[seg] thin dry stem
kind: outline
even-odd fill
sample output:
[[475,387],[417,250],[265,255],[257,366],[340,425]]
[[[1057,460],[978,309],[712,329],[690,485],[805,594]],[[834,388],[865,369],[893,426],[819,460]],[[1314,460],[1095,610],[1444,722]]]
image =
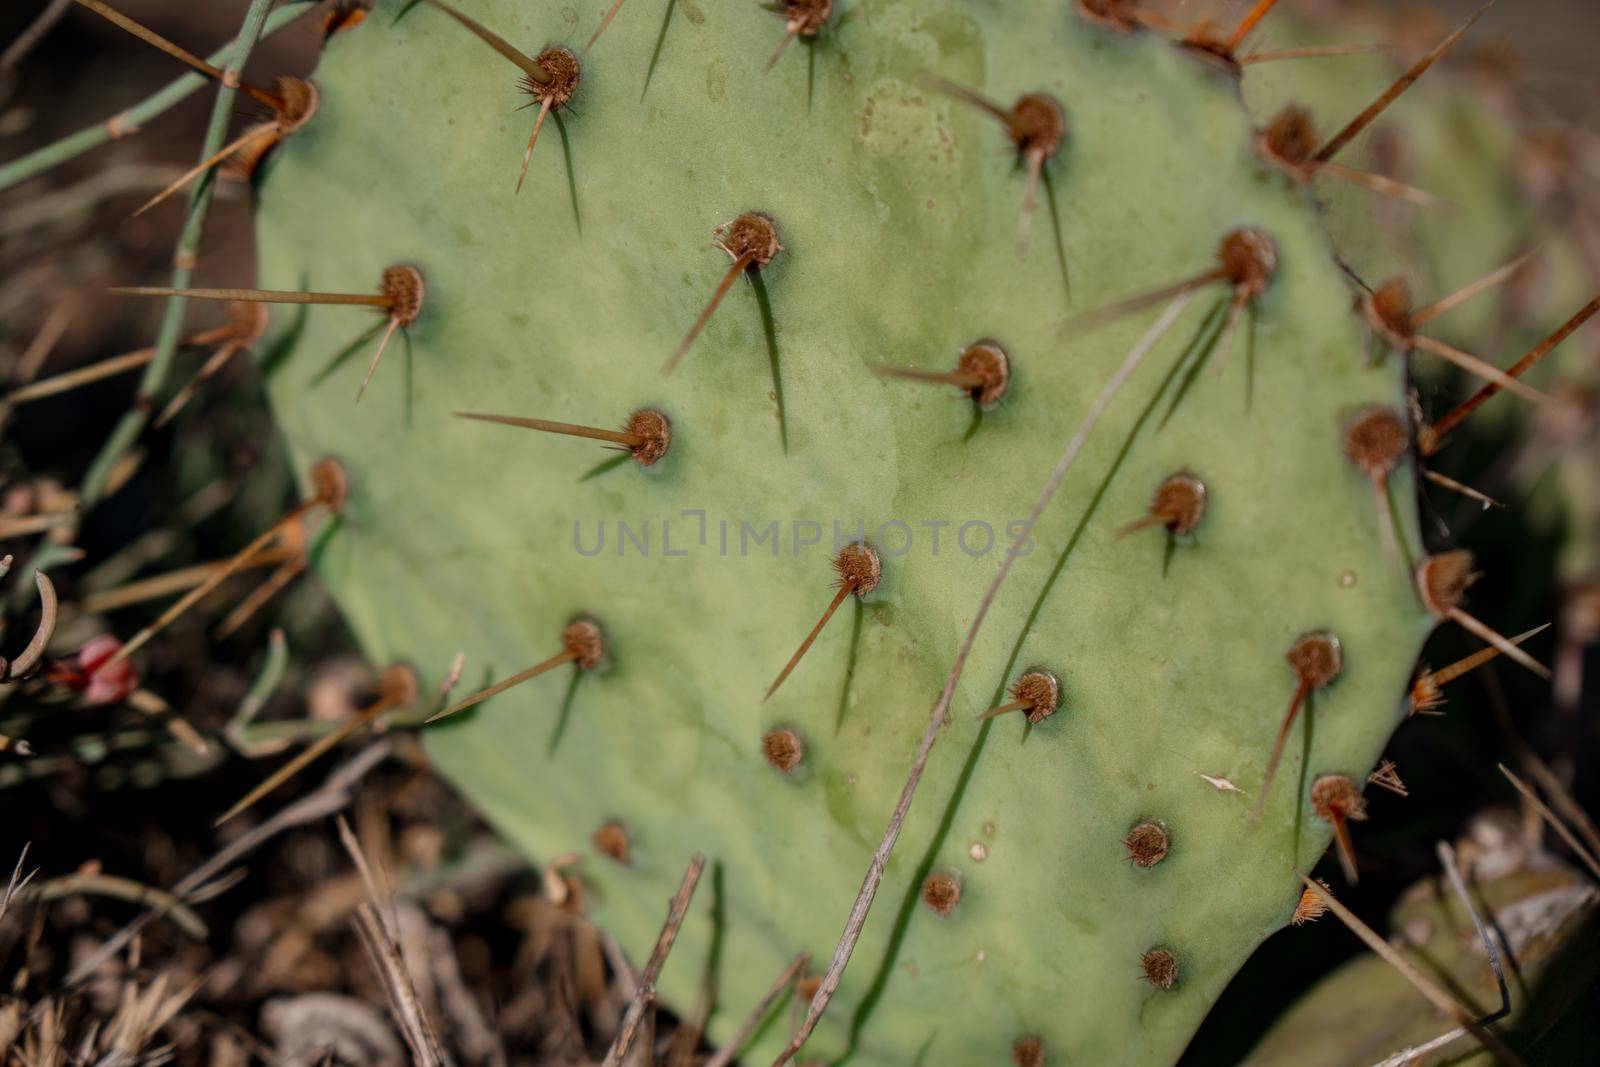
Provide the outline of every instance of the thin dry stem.
[[372,902],[364,901],[356,905],[353,923],[384,987],[392,1014],[406,1042],[413,1063],[421,1067],[443,1067],[444,1060],[432,1027],[417,997],[415,987],[397,942],[385,929],[377,908]]
[[[1453,890],[1461,900],[1478,931],[1497,981],[1501,997],[1501,1008],[1477,1021],[1484,1026],[1507,1015],[1511,1009],[1509,990],[1505,984],[1498,953],[1459,874],[1453,852],[1443,840],[1436,847]],[[1377,1063],[1372,1067],[1411,1067],[1422,1062],[1425,1055],[1443,1048],[1469,1035],[1464,1027],[1457,1027],[1419,1045],[1406,1047]]]
[[635,1038],[646,1011],[655,999],[657,981],[686,916],[706,861],[703,855],[697,853],[692,857],[677,891],[670,902],[667,917],[651,955],[640,977],[617,1034],[603,1062],[602,1067],[620,1067]]
[[1088,437],[1118,393],[1158,341],[1170,329],[1193,295],[1187,290],[1176,297],[1132,349],[1102,389],[1063,452],[1042,491],[981,600],[932,712],[907,778],[883,836],[876,849],[829,965],[798,1031],[771,1066],[780,1067],[790,1062],[811,1034],[834,995],[857,942],[934,745],[948,717],[950,704],[980,629],[1023,545],[1027,544],[1037,522],[1075,462]]
[[702,1067],[727,1067],[766,1016],[772,1006],[799,977],[807,967],[810,958],[808,954],[802,953],[794,958],[741,1023],[736,1031],[710,1059],[706,1060]]
[[234,339],[222,345],[208,357],[194,377],[177,391],[154,421],[153,426],[158,429],[170,422],[213,376],[236,354],[247,349],[248,344]]
[[48,34],[72,6],[73,0],[50,0],[49,4],[39,14],[0,54],[0,76],[6,75],[17,67]]
[[[76,0],[80,5],[94,12],[130,34],[215,81],[226,84],[225,72],[134,20],[97,0]],[[256,101],[274,109],[280,109],[284,103],[280,96],[240,81],[237,87]]]
[[31,382],[70,325],[73,317],[67,302],[63,299],[53,306],[31,341],[16,362],[14,373],[19,385]]
[[394,901],[385,876],[380,887],[381,863],[375,873],[374,866],[342,812],[335,816],[335,826],[340,842],[356,869],[370,900],[383,924],[384,933],[395,941],[399,941],[399,926]]
[[614,0],[614,2],[604,15],[593,34],[585,45],[583,50],[585,54],[596,43],[610,25],[624,4],[625,0]]
[[[384,740],[368,747],[334,770],[317,790],[283,809],[259,825],[242,833],[173,886],[170,894],[180,900],[194,900],[216,878],[265,842],[287,830],[322,819],[348,805],[361,778],[389,754],[391,745]],[[77,962],[65,981],[66,987],[77,985],[95,973],[128,944],[152,921],[165,913],[159,908],[142,914]]]
[[0,919],[2,921],[16,895],[27,886],[38,872],[36,868],[24,875],[23,870],[31,842],[25,842],[20,851],[18,858],[3,894],[0,894]]
[[1478,1021],[1483,1025],[1508,1015],[1511,1010],[1511,999],[1499,956],[1491,936],[1465,884],[1459,869],[1454,851],[1446,841],[1441,840],[1436,843],[1436,852],[1445,871],[1452,888],[1466,910],[1483,945],[1495,978],[1501,1002],[1501,1008]]
[[1251,823],[1258,823],[1262,813],[1291,729],[1300,709],[1311,690],[1311,683],[1303,678],[1298,683],[1276,737],[1251,815]]
[[1518,759],[1528,773],[1536,779],[1561,813],[1575,826],[1593,855],[1600,855],[1600,832],[1585,809],[1574,799],[1562,781],[1542,758],[1516,733],[1502,704],[1496,703],[1497,716],[1518,754]]
[[143,906],[155,906],[180,929],[192,938],[203,940],[208,937],[208,928],[198,914],[171,893],[124,877],[99,873],[79,872],[50,879],[31,886],[20,887],[14,896],[16,900],[42,903],[80,894],[104,897]]
[[209,750],[209,745],[196,729],[185,719],[160,695],[146,689],[138,688],[128,694],[125,701],[128,706],[144,715],[159,720],[170,735],[197,755],[205,755]]
[[295,553],[279,565],[278,569],[247,595],[214,629],[212,638],[221,641],[235,633],[252,617],[295,578],[307,568],[309,561],[305,553],[301,551]]
[[[88,614],[99,614],[175,594],[194,587],[228,562],[224,560],[193,565],[170,572],[142,579],[84,596],[77,605],[82,612]],[[293,555],[288,549],[266,549],[254,555],[234,570],[235,574],[262,567],[280,564]]]
[[22,516],[0,516],[0,541],[74,526],[80,517],[80,511],[75,507],[55,511],[43,512]]

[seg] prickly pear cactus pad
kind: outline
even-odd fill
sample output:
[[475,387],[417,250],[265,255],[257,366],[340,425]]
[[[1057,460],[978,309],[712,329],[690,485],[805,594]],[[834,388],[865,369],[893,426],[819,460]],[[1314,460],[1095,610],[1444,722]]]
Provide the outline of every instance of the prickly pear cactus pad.
[[[916,0],[837,1],[825,26],[765,67],[786,26],[756,4],[631,0],[581,61],[579,84],[544,127],[519,194],[516,173],[541,100],[518,91],[519,70],[433,5],[384,8],[328,44],[316,118],[281,145],[262,178],[259,232],[262,285],[367,292],[396,263],[420,268],[427,295],[355,406],[364,353],[328,372],[329,361],[363,329],[362,311],[337,307],[276,314],[272,402],[299,459],[339,456],[351,477],[350,504],[319,568],[375,661],[407,660],[436,682],[458,649],[468,654],[466,689],[558,654],[574,616],[599,622],[605,657],[518,686],[429,730],[433,759],[505,833],[540,861],[575,851],[587,909],[641,963],[691,852],[716,863],[661,979],[668,1003],[691,1005],[714,936],[720,945],[719,1001],[708,1034],[723,1041],[794,954],[828,959],[967,625],[1063,447],[1114,370],[1170,302],[1102,322],[1082,314],[1214,269],[1224,236],[1248,226],[1269,237],[1276,267],[1230,316],[1236,272],[1201,286],[1113,403],[1040,521],[980,634],[843,986],[801,1059],[889,1064],[1006,1062],[1019,1039],[1038,1038],[1052,1063],[1170,1063],[1255,944],[1284,924],[1331,831],[1309,800],[1323,775],[1363,780],[1397,721],[1418,646],[1431,626],[1399,558],[1386,558],[1374,488],[1390,497],[1401,557],[1418,553],[1410,458],[1375,473],[1346,456],[1347,423],[1376,405],[1404,411],[1402,361],[1373,365],[1309,191],[1257,157],[1235,79],[1192,51],[1081,18],[1074,4]],[[460,10],[531,56],[557,44],[578,53],[609,4],[460,0]],[[584,441],[451,416],[459,410],[619,428],[647,407],[671,424],[665,455],[583,477],[612,454]],[[983,338],[1009,357],[1008,388],[982,417],[959,388],[874,376],[871,363],[945,372]],[[662,369],[740,252],[729,223],[754,210],[769,216],[782,247],[738,280],[670,377]],[[762,695],[835,594],[834,555],[862,527],[878,556],[879,580],[858,582],[782,686]],[[1048,94],[1066,118],[1059,152],[1048,152],[929,77],[1011,106],[1022,93]],[[1060,682],[1055,713],[978,719],[1035,665]],[[1176,473],[1203,483],[1204,516],[1167,515],[1121,538]],[[1315,631],[1336,637],[1337,676],[1309,684],[1285,655]],[[1285,711],[1301,688],[1299,714],[1258,825],[1249,815]],[[1043,177],[1025,253],[1016,238],[1032,165]],[[784,1042],[782,1020],[764,1029],[746,1062],[768,1060]]]

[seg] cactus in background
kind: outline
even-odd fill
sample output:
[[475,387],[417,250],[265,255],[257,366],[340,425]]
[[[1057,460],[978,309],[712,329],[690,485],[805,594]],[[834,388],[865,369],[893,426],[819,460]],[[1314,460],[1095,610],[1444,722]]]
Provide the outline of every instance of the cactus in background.
[[[1532,1063],[1582,1063],[1594,1039],[1592,1013],[1571,1007],[1600,977],[1592,949],[1599,895],[1591,882],[1531,841],[1505,812],[1490,812],[1475,818],[1461,847],[1461,883],[1446,874],[1416,884],[1392,910],[1389,940],[1415,965],[1451,984],[1483,1016],[1503,1019],[1499,1026],[1515,1035]],[[1379,958],[1364,955],[1330,974],[1289,1009],[1244,1062],[1249,1067],[1329,1067],[1356,1062],[1398,1067],[1443,1055],[1451,1062],[1485,1067],[1497,1061],[1485,1051],[1472,1049],[1470,1036],[1443,1020],[1428,1002],[1414,997],[1406,980]],[[1310,895],[1296,922],[1315,921],[1323,912]],[[1492,918],[1496,948],[1491,956],[1485,949],[1486,915]],[[1455,887],[1471,883],[1470,899]],[[1441,855],[1454,865],[1453,856],[1441,846]]]
[[[1504,69],[1504,58],[1489,43],[1476,49],[1464,44],[1458,66],[1431,74],[1352,151],[1352,157],[1442,201],[1434,208],[1375,198],[1365,191],[1330,182],[1319,188],[1336,249],[1344,263],[1373,285],[1399,276],[1417,293],[1454,291],[1503,263],[1519,262],[1510,278],[1452,309],[1436,326],[1443,336],[1508,367],[1563,328],[1581,328],[1600,307],[1594,300],[1600,284],[1600,200],[1581,176],[1597,147],[1590,131],[1564,123],[1520,88]],[[1552,398],[1542,409],[1500,401],[1474,412],[1474,423],[1485,444],[1435,456],[1428,454],[1449,442],[1422,440],[1429,466],[1472,482],[1486,467],[1500,478],[1481,487],[1495,497],[1513,493],[1520,499],[1515,537],[1559,541],[1558,576],[1571,587],[1600,580],[1600,511],[1597,440],[1595,334],[1592,326],[1572,342],[1551,347],[1524,376]],[[1262,123],[1292,101],[1320,114],[1337,116],[1355,108],[1392,77],[1396,58],[1371,54],[1315,63],[1264,63],[1251,67],[1243,85],[1250,109]],[[1427,46],[1416,24],[1397,26],[1389,12],[1341,13],[1339,19],[1308,23],[1280,17],[1274,24],[1274,47],[1312,45],[1334,33],[1351,40],[1394,40],[1405,54]],[[1452,379],[1436,360],[1418,360],[1415,369],[1422,402],[1438,419],[1482,384]]]
[[[943,0],[785,0],[775,20],[756,5],[597,3],[560,10],[499,0],[416,1],[360,18],[341,6],[303,108],[252,135],[262,290],[143,291],[299,305],[272,317],[270,398],[298,466],[338,457],[340,520],[313,560],[369,655],[438,681],[459,649],[486,687],[445,708],[427,734],[433,760],[507,836],[542,861],[576,852],[584,903],[639,961],[692,853],[713,864],[659,980],[665,999],[686,1006],[713,959],[717,995],[706,1031],[756,1062],[800,1048],[771,1018],[741,1045],[753,996],[801,954],[833,963],[808,999],[803,1059],[859,1063],[1170,1063],[1254,946],[1295,917],[1300,878],[1336,837],[1347,879],[1358,879],[1363,784],[1407,707],[1418,650],[1438,621],[1451,620],[1537,671],[1541,650],[1515,648],[1462,606],[1472,557],[1426,551],[1418,524],[1416,436],[1407,377],[1419,319],[1393,288],[1362,296],[1345,273],[1407,264],[1352,198],[1407,191],[1335,160],[1460,36],[1438,39],[1395,88],[1310,112],[1264,106],[1240,46],[1274,6],[1262,0],[1233,25],[1170,38],[1140,4],[1102,0],[1014,5]],[[1418,239],[1453,267],[1470,241],[1483,274],[1518,250],[1449,225]],[[1422,159],[1451,158],[1422,121],[1397,128]],[[1335,181],[1353,183],[1325,214],[1319,202]],[[614,457],[541,431],[606,443]]]

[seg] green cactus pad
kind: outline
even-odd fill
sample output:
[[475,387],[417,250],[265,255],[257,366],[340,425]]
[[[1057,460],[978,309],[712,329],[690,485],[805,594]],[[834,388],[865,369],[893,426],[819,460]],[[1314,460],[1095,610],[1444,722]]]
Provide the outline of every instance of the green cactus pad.
[[[784,24],[754,5],[677,1],[649,79],[665,4],[632,0],[585,58],[578,94],[543,131],[520,196],[512,191],[531,122],[514,67],[433,7],[379,16],[334,39],[318,73],[320,113],[279,149],[261,188],[262,284],[364,292],[395,262],[419,265],[428,286],[423,310],[354,406],[364,353],[326,375],[328,359],[370,324],[356,308],[276,315],[293,345],[270,379],[274,406],[298,460],[340,456],[353,480],[348,513],[319,570],[374,660],[406,659],[436,679],[463,649],[472,686],[557,654],[567,621],[588,614],[605,628],[606,664],[531,681],[428,733],[436,765],[536,860],[577,850],[590,913],[642,961],[690,853],[702,850],[724,873],[703,887],[661,983],[669,1003],[692,1003],[717,912],[724,917],[713,1040],[723,1039],[795,953],[829,957],[965,628],[1065,442],[1155,311],[1092,327],[1075,315],[1210,268],[1225,233],[1249,224],[1275,241],[1279,269],[1226,360],[1178,362],[1225,288],[1203,289],[1116,400],[1041,522],[982,631],[850,970],[803,1058],[869,1064],[1005,1062],[1017,1038],[1039,1036],[1054,1063],[1169,1063],[1254,946],[1290,917],[1298,880],[1329,840],[1306,798],[1320,773],[1364,777],[1395,725],[1416,652],[1430,624],[1398,562],[1385,559],[1370,482],[1342,454],[1341,421],[1369,404],[1404,405],[1402,367],[1369,365],[1344,282],[1308,192],[1256,158],[1236,83],[1208,62],[1158,39],[1085,22],[1070,5],[921,0],[839,2],[829,27],[762,72]],[[933,88],[928,72],[1009,104],[1025,91],[1056,96],[1069,122],[1022,259],[1014,238],[1026,177],[999,122]],[[608,454],[590,442],[450,418],[462,409],[615,427],[642,406],[672,420],[668,455],[582,477]],[[672,377],[664,364],[730,264],[711,231],[752,209],[775,219],[784,248],[753,284],[738,283]],[[1338,634],[1344,673],[1302,713],[1259,827],[1249,808],[1296,681],[1283,656],[1312,629]],[[833,596],[834,521],[847,541],[861,522],[881,553],[884,578],[859,606],[846,602],[781,689],[764,704],[763,692]],[[584,42],[606,7],[461,0],[463,10],[528,52]],[[982,337],[1005,347],[1013,374],[1005,399],[981,418],[955,389],[875,378],[870,362],[945,370]],[[1159,527],[1118,539],[1166,477],[1183,470],[1205,480],[1208,512],[1192,535],[1170,546]],[[1029,729],[1022,715],[977,721],[1035,663],[1061,679],[1060,709]],[[1143,820],[1166,827],[1169,853],[1149,868],[1130,863],[1123,837]],[[943,918],[916,900],[924,874],[958,873],[961,899]],[[763,759],[763,735],[780,727],[800,737],[804,759],[786,776]],[[1403,545],[1417,544],[1409,462],[1389,478]],[[1162,991],[1142,979],[1140,956],[1157,947],[1174,953],[1178,979]],[[589,838],[611,820],[627,828],[630,863],[607,859]],[[765,1028],[747,1062],[768,1060],[785,1038],[782,1020]],[[782,543],[740,546],[775,521]]]

